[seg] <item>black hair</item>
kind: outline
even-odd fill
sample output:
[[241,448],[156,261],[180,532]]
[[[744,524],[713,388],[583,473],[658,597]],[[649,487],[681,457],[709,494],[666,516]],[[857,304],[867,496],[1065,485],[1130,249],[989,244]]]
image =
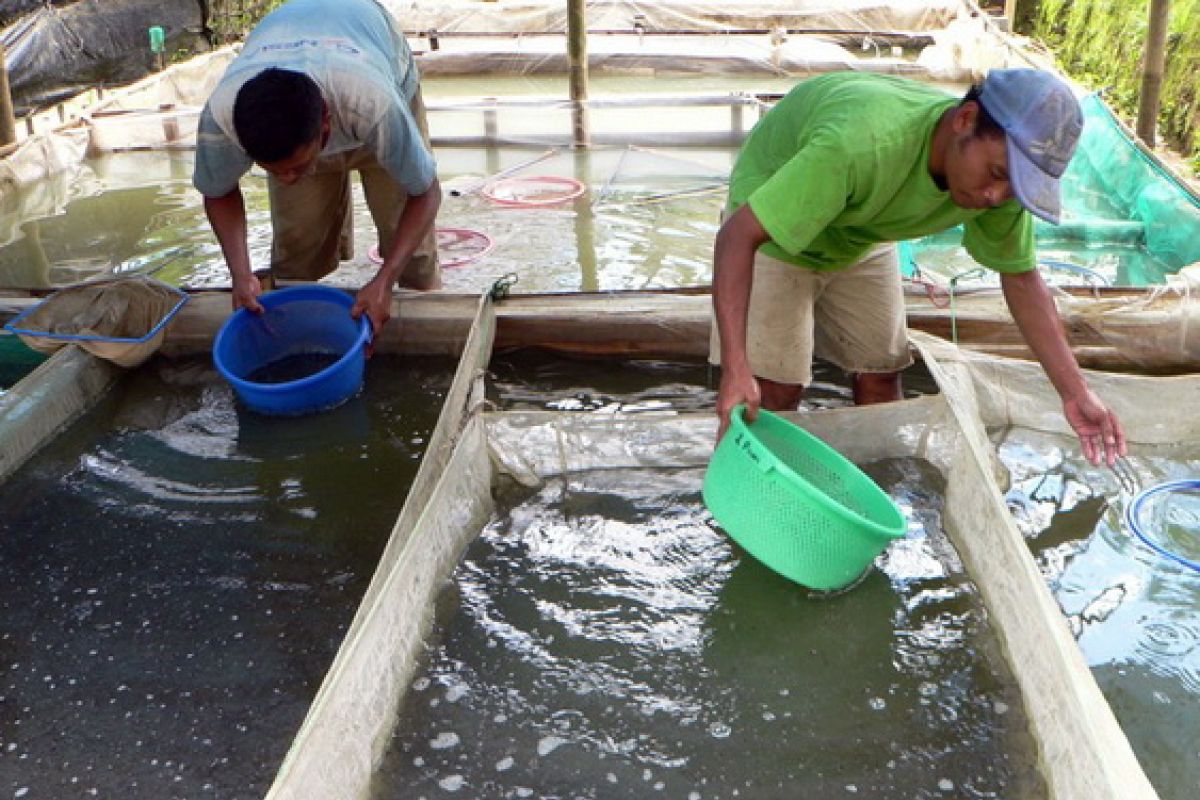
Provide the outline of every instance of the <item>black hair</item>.
[[253,161],[262,164],[280,161],[294,154],[296,150],[320,137],[325,105],[319,87],[311,78],[300,72],[276,68],[268,68],[243,84],[236,97],[233,113],[233,122],[240,144]]
[[977,105],[979,110],[973,135],[977,137],[1002,137],[1006,134],[1003,128],[988,111],[980,99],[982,88],[982,84],[976,84],[971,87],[961,102],[960,106],[968,102],[973,102]]

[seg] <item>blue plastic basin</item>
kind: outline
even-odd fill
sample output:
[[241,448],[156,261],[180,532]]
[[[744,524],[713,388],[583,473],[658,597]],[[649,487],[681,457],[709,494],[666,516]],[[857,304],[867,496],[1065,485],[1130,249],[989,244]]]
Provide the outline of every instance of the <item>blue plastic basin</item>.
[[[356,321],[348,314],[354,299],[342,290],[319,285],[307,285],[278,290],[264,294],[259,299],[265,311],[261,316],[244,308],[234,313],[222,326],[214,342],[213,355],[217,369],[232,385],[239,399],[252,410],[268,415],[300,415],[333,408],[356,394],[361,387],[365,362],[365,347],[371,337],[371,324],[365,313]],[[263,370],[286,359],[304,356],[337,358],[334,362],[311,374],[282,382],[260,382],[250,379]]]

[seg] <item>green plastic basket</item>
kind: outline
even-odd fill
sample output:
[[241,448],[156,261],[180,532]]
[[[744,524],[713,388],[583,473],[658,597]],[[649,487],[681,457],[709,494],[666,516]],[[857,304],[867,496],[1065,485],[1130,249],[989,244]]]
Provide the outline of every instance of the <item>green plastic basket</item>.
[[712,515],[738,544],[771,569],[798,583],[819,590],[839,589],[853,583],[892,540],[905,535],[906,519],[892,500],[861,470],[815,436],[776,415],[762,409],[752,424],[745,423],[743,405],[732,412],[730,428],[717,446],[704,478],[703,498]]

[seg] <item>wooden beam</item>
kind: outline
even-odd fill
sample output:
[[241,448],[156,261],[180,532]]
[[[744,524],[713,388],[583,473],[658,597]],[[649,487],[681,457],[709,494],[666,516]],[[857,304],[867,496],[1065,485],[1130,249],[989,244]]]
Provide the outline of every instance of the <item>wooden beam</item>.
[[570,93],[573,111],[573,144],[577,147],[587,147],[590,143],[590,136],[587,105],[588,95],[588,63],[586,13],[586,0],[568,0],[568,46]]
[[[700,361],[707,357],[711,317],[711,296],[705,291],[647,291],[512,295],[497,304],[496,350],[535,347],[571,354],[620,358],[663,358]],[[954,331],[960,346],[989,354],[1028,359],[1032,356],[1007,311],[999,291],[966,292],[956,298],[954,312],[934,304],[923,292],[906,297],[909,327],[950,340]],[[394,300],[393,315],[398,322],[388,325],[376,341],[376,352],[386,353],[458,356],[465,343],[478,300],[477,295],[403,293]],[[166,356],[188,356],[209,351],[218,328],[231,311],[228,292],[197,292],[172,323],[162,351]],[[1112,346],[1078,314],[1064,313],[1063,323],[1076,357],[1084,367],[1127,371],[1138,367]],[[1109,302],[1144,297],[1148,290],[1112,288],[1106,292],[1080,289],[1077,294]],[[0,300],[0,312],[7,303],[23,304]]]
[[6,49],[2,41],[0,44],[0,146],[5,146],[16,143],[16,127],[14,111],[6,60]]
[[1149,22],[1143,62],[1143,72],[1139,100],[1137,122],[1137,135],[1149,147],[1155,147],[1156,130],[1160,107],[1161,90],[1165,66],[1165,49],[1169,16],[1169,0],[1151,0],[1149,7]]

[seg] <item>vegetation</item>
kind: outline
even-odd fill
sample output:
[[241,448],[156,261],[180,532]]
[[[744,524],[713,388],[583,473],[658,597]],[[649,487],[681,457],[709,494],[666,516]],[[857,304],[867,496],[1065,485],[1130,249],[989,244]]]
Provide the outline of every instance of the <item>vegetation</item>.
[[212,39],[215,44],[222,44],[242,39],[262,17],[283,3],[285,0],[209,0],[206,5],[207,25],[212,33]]
[[[1106,100],[1121,114],[1130,117],[1136,114],[1141,78],[1141,64],[1148,24],[1148,3],[1144,0],[1039,0],[1033,33],[1051,48],[1066,71],[1078,80],[1097,89],[1107,89]],[[1200,170],[1200,88],[1195,77],[1200,65],[1200,0],[1171,0],[1165,73],[1162,89],[1162,106],[1158,121],[1162,138],[1174,149],[1191,158],[1192,169]]]

